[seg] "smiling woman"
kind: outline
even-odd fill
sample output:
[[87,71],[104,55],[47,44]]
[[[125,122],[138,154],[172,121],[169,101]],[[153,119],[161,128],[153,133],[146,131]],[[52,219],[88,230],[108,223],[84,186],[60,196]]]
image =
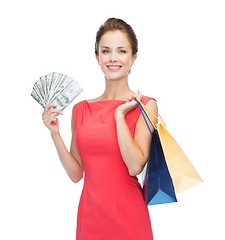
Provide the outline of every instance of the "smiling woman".
[[72,136],[70,153],[66,148],[64,143],[59,133],[58,119],[51,120],[52,114],[61,112],[53,108],[51,104],[47,105],[43,114],[43,120],[50,131],[61,161],[70,178],[74,182],[81,181],[85,172],[84,184],[79,204],[77,220],[76,240],[128,240],[152,240],[153,236],[148,209],[145,203],[141,186],[136,175],[142,171],[148,158],[151,136],[137,106],[135,98],[140,100],[157,116],[157,105],[155,100],[146,96],[142,96],[141,92],[135,93],[128,86],[128,76],[136,58],[138,49],[136,36],[130,25],[119,19],[109,18],[100,28],[96,36],[95,52],[97,61],[105,77],[105,90],[102,95],[94,99],[82,101],[74,105],[72,116]]
[[98,55],[96,55],[97,60],[104,74],[107,79],[115,80],[118,79],[127,78],[128,73],[136,58],[136,53],[134,56],[132,53],[131,45],[127,37],[127,34],[119,30],[115,30],[113,31],[109,31],[103,35],[99,43],[99,48]]
[[[124,43],[130,46],[118,46],[118,53],[125,54],[131,49],[132,54],[135,61],[137,55],[136,55],[138,51],[138,41],[134,32],[131,26],[120,19],[110,18],[100,27],[98,32],[97,33],[96,37],[95,50],[96,57],[98,57],[101,52],[100,47],[101,46],[100,42],[106,33],[110,34],[111,33],[116,31],[120,36],[124,37],[126,43]],[[102,51],[107,54],[109,54],[111,49],[107,46],[102,45]],[[129,74],[131,70],[129,68]],[[132,62],[132,64],[130,67],[134,64]],[[122,35],[124,32],[123,36]]]

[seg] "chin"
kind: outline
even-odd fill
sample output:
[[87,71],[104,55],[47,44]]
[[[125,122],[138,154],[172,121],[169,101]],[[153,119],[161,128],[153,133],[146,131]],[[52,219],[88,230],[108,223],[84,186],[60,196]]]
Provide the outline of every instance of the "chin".
[[111,81],[118,81],[124,78],[125,77],[127,76],[125,75],[126,76],[113,77],[105,75],[106,78]]
[[119,75],[115,74],[104,74],[107,79],[113,81],[117,81],[122,79],[126,77],[128,77],[129,73],[129,72],[126,73],[122,75],[120,73]]

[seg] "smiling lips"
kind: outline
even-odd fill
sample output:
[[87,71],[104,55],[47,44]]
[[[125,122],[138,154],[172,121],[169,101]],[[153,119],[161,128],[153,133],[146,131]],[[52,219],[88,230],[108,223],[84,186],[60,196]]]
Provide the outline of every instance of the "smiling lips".
[[107,65],[107,67],[110,71],[115,72],[119,70],[122,66],[118,65]]

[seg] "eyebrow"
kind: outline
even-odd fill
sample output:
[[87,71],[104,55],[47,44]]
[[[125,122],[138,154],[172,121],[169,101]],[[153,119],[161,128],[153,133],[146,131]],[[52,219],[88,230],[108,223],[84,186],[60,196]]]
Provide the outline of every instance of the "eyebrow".
[[[103,46],[101,47],[104,48],[109,49],[111,47]],[[118,47],[119,49],[123,48],[127,48],[125,47]]]

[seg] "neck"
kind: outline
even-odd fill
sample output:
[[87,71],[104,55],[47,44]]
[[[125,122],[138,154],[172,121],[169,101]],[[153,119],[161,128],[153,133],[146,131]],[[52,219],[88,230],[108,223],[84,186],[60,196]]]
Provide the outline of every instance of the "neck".
[[101,95],[101,99],[110,100],[116,99],[117,100],[127,100],[130,95],[133,94],[133,93],[129,87],[128,82],[128,77],[125,78],[117,80],[110,80],[106,78],[105,79],[105,90],[102,96]]

